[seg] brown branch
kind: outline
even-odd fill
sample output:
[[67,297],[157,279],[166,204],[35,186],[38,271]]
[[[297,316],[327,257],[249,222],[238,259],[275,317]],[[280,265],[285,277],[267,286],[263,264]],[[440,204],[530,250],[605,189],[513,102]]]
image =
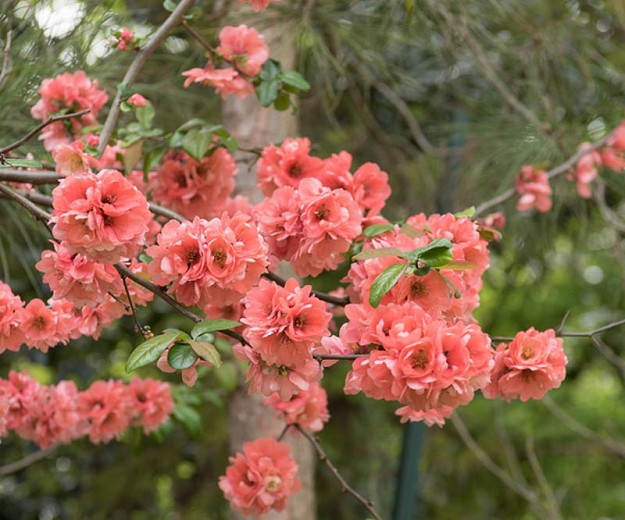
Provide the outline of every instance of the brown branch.
[[369,513],[377,520],[382,520],[382,518],[373,507],[373,503],[363,497],[350,486],[345,480],[334,465],[330,460],[317,439],[299,425],[295,424],[295,428],[309,441],[317,453],[320,459],[327,466],[334,477],[340,484],[343,492],[346,492],[351,495],[368,510]]
[[4,193],[9,198],[22,206],[32,215],[43,223],[47,227],[51,215],[37,206],[18,191],[0,182],[0,192]]
[[356,353],[354,354],[313,354],[313,358],[318,361],[333,360],[354,360],[363,357],[369,356],[369,354],[361,353],[363,354]]
[[625,361],[619,356],[605,343],[598,337],[592,335],[590,338],[593,344],[602,355],[610,362],[618,368],[621,372],[623,378],[625,378]]
[[534,448],[534,438],[530,435],[526,435],[526,454],[533,472],[539,484],[543,491],[547,504],[546,509],[552,519],[557,520],[561,520],[562,516],[558,502],[548,481],[542,469]]
[[45,449],[37,451],[15,462],[1,466],[0,467],[0,476],[6,476],[17,472],[45,458],[58,447],[58,445],[54,445]]
[[[609,139],[613,135],[613,131],[612,131],[588,148],[586,149],[579,150],[565,161],[547,172],[548,179],[551,179],[568,171],[575,165],[580,158],[606,144]],[[515,189],[511,188],[503,193],[477,206],[475,212],[475,216],[483,214],[486,210],[503,203],[515,196],[517,193]]]
[[199,34],[193,28],[189,26],[185,19],[180,24],[189,34],[193,38],[204,48],[210,53],[211,59],[217,56],[216,50],[205,41]]
[[[130,87],[135,81],[150,55],[151,55],[173,29],[179,25],[185,13],[193,5],[193,0],[182,0],[165,21],[161,27],[157,30],[138,53],[127,71],[122,83]],[[99,154],[102,154],[112,135],[120,114],[122,99],[118,90],[102,130],[98,150]]]
[[[337,297],[321,292],[312,290],[310,293],[319,299],[328,303],[338,306],[344,306],[350,303],[349,297]],[[268,272],[263,274],[264,277],[274,282],[283,287],[285,286],[286,282],[283,278],[272,272]]]
[[17,141],[3,148],[0,148],[0,154],[5,154],[21,146],[28,141],[41,130],[52,123],[68,119],[79,117],[90,112],[90,108],[73,113],[65,114],[54,116],[46,120],[30,131],[23,137]]
[[5,168],[0,168],[0,181],[10,182],[27,183],[35,185],[57,184],[60,178],[54,171],[40,170],[42,171],[29,171]]

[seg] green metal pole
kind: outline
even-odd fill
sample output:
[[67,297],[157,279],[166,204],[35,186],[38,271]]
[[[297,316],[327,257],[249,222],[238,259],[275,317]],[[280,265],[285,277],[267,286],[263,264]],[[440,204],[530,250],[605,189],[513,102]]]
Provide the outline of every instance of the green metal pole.
[[423,449],[426,428],[423,422],[408,422],[404,428],[402,451],[399,470],[397,474],[397,484],[393,516],[393,520],[415,520],[419,518],[418,513],[418,485],[419,463]]

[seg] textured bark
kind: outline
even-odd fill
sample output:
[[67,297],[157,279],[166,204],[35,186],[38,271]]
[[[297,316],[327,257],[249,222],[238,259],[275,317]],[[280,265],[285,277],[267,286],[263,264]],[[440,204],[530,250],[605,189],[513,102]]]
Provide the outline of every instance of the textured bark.
[[[254,96],[242,100],[231,96],[224,104],[223,114],[226,127],[237,139],[242,148],[262,147],[271,142],[281,142],[285,137],[297,135],[298,126],[296,117],[290,111],[282,112],[263,108]],[[265,397],[260,395],[248,396],[246,388],[241,387],[232,395],[229,404],[230,448],[233,453],[240,450],[244,442],[261,437],[271,436],[277,437],[284,428],[284,422],[274,416],[273,409],[263,404]],[[316,520],[316,505],[314,489],[314,473],[315,459],[313,449],[302,436],[289,432],[284,439],[291,447],[291,452],[299,465],[298,476],[302,482],[302,488],[293,500],[287,501],[287,509],[282,512],[270,512],[257,518],[264,520]],[[289,31],[282,23],[272,23],[269,29],[262,30],[271,51],[271,56],[280,61],[284,71],[292,70],[295,59],[294,45],[292,40],[293,30]],[[252,203],[260,201],[262,196],[257,186],[254,172],[250,171],[249,166],[254,157],[247,153],[242,153],[238,155],[239,171],[237,178],[237,192],[249,197]],[[233,512],[232,520],[239,520],[245,517]]]

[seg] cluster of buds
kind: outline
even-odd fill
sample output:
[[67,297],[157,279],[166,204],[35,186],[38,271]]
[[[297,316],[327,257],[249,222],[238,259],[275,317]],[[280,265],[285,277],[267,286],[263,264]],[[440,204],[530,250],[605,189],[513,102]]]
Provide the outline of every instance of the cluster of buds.
[[110,42],[110,44],[113,48],[117,48],[121,51],[134,50],[139,50],[139,42],[138,40],[130,29],[123,29],[111,32],[113,37]]

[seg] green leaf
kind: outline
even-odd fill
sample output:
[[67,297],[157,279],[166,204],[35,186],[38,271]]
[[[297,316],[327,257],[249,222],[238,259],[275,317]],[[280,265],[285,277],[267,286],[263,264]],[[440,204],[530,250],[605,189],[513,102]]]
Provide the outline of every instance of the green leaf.
[[199,336],[205,333],[232,329],[238,327],[242,325],[240,322],[231,320],[221,319],[216,319],[212,320],[204,321],[195,324],[190,333],[193,339],[198,339]]
[[439,268],[444,266],[446,267],[453,259],[453,255],[450,248],[439,247],[428,251],[420,255],[418,261],[427,266],[433,268]]
[[172,331],[170,331],[154,337],[139,345],[130,355],[126,363],[126,371],[129,373],[138,368],[149,364],[157,360],[165,349],[174,341],[178,338],[178,334]]
[[147,177],[149,173],[156,164],[160,162],[167,150],[167,147],[164,145],[157,146],[145,155],[143,163],[143,167],[144,181],[147,182]]
[[281,73],[281,66],[279,62],[273,59],[267,59],[263,65],[259,78],[263,82],[271,82],[275,80]]
[[182,140],[182,148],[191,156],[198,161],[202,159],[209,149],[212,143],[212,132],[207,128],[203,128],[199,130],[195,129],[189,131]]
[[273,104],[275,109],[279,111],[284,111],[288,109],[291,105],[290,98],[288,94],[284,92],[280,92],[276,98]]
[[198,357],[191,347],[188,343],[181,342],[173,345],[169,350],[167,359],[170,366],[177,370],[183,370],[192,366]]
[[227,130],[222,128],[215,131],[214,133],[219,139],[219,143],[223,146],[227,148],[229,152],[234,152],[238,150],[238,142]]
[[214,345],[207,341],[196,341],[190,340],[189,344],[193,351],[202,359],[212,364],[213,366],[218,367],[222,365],[221,357]]
[[367,249],[351,257],[355,260],[364,260],[374,258],[379,258],[391,256],[396,256],[402,258],[408,258],[406,252],[398,248],[394,247],[383,247],[385,248],[371,249]]
[[188,405],[176,403],[173,411],[173,415],[181,424],[190,436],[195,437],[200,435],[202,431],[202,423],[201,416],[198,411]]
[[367,237],[373,237],[381,234],[387,231],[394,230],[394,225],[390,224],[378,224],[369,226],[363,230],[363,235]]
[[263,107],[269,107],[276,99],[278,95],[279,87],[279,82],[275,81],[263,81],[255,88],[259,101]]
[[502,234],[498,231],[494,229],[486,227],[480,226],[477,228],[479,234],[482,239],[488,242],[500,240],[502,238]]
[[131,96],[133,92],[131,88],[125,83],[121,83],[117,85],[117,90],[121,99],[126,99]]
[[137,140],[125,149],[126,151],[123,155],[123,159],[124,171],[126,175],[129,175],[134,169],[142,154],[143,140]]
[[453,260],[445,264],[444,268],[450,270],[466,270],[475,269],[480,267],[470,262],[462,260]]
[[36,160],[24,159],[19,159],[5,158],[6,163],[12,167],[21,168],[21,167],[26,168],[42,168],[41,162]]
[[400,229],[400,232],[405,235],[411,238],[419,238],[425,235],[423,231],[408,224],[403,224]]
[[155,111],[152,103],[148,101],[146,105],[142,107],[137,107],[135,113],[138,121],[143,129],[148,130],[151,128],[152,121],[155,115]]
[[370,289],[369,302],[372,307],[377,308],[381,300],[399,280],[404,273],[408,265],[404,263],[397,263],[389,266],[380,273],[373,282]]
[[295,88],[301,91],[306,91],[310,90],[310,85],[298,72],[292,71],[280,75],[282,82]]
[[165,0],[163,3],[163,8],[168,11],[171,12],[173,12],[177,6],[177,4],[172,0]]
[[219,370],[215,371],[215,375],[221,387],[228,392],[233,392],[236,388],[238,384],[239,376],[239,370],[236,364],[232,362],[226,362],[221,366]]
[[461,297],[461,294],[453,282],[452,282],[447,278],[439,272],[439,276],[449,285],[453,292],[454,297],[457,298],[457,299]]
[[464,217],[472,218],[475,216],[475,212],[476,210],[475,206],[470,206],[472,207],[466,208],[466,209],[456,213],[453,215],[457,218]]

